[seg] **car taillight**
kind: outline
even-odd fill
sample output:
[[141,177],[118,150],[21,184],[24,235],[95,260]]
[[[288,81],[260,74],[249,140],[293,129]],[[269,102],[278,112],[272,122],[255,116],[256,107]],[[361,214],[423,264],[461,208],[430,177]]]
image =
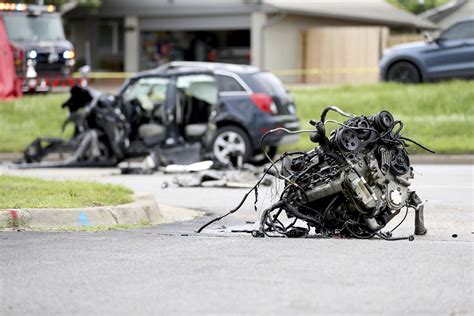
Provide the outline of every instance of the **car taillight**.
[[272,97],[266,94],[260,93],[255,93],[251,95],[251,98],[254,104],[262,111],[266,113],[270,113],[275,114],[277,113],[277,108],[274,102],[273,101]]

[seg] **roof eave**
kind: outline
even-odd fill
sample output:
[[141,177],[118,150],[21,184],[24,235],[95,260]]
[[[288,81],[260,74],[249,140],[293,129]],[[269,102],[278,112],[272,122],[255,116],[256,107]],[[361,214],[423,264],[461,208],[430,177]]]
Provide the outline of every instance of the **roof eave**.
[[418,29],[425,30],[435,30],[440,28],[430,21],[422,20],[420,19],[419,23],[404,22],[400,21],[390,21],[386,20],[361,17],[347,16],[337,14],[323,13],[319,13],[309,11],[292,9],[286,9],[278,8],[268,4],[267,4],[262,7],[266,13],[287,13],[308,16],[318,17],[347,20],[361,22],[368,22],[374,24],[379,24],[388,26],[393,27],[405,27]]

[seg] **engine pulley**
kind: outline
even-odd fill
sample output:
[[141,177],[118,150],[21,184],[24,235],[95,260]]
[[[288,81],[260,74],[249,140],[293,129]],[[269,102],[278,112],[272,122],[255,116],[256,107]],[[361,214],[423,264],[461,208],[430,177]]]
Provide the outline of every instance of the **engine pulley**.
[[398,176],[403,175],[410,171],[410,163],[409,158],[406,152],[406,151],[400,149],[396,147],[395,147],[390,150],[392,158],[390,164],[390,169],[394,174]]
[[377,130],[382,131],[386,131],[390,128],[391,128],[394,122],[394,118],[390,112],[384,110],[380,112],[374,116],[374,123]]
[[357,135],[353,130],[347,128],[343,128],[337,132],[336,137],[336,141],[340,149],[347,152],[357,150],[361,142]]

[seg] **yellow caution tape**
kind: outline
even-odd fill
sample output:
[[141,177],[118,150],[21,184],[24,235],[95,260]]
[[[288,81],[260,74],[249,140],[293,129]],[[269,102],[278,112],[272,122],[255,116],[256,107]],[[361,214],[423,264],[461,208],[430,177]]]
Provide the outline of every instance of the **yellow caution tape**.
[[320,68],[298,69],[290,69],[278,70],[272,71],[273,74],[281,76],[300,75],[314,75],[337,74],[341,74],[364,73],[377,73],[380,69],[377,67],[359,67],[355,68],[326,68],[322,69]]
[[[92,79],[125,79],[131,77],[137,73],[129,72],[91,72],[87,74],[87,78]],[[77,72],[73,74],[74,78],[82,78],[81,74]]]

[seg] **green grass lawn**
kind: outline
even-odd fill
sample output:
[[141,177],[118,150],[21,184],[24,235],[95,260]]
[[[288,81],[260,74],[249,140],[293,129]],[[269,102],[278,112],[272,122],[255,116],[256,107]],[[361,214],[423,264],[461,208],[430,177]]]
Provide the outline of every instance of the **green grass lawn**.
[[101,184],[93,182],[71,181],[56,181],[25,177],[0,175],[0,209],[23,208],[71,208],[125,204],[133,201],[132,191],[122,186],[109,184]]
[[[433,84],[411,85],[390,84],[386,83],[372,85],[327,87],[295,87],[290,90],[294,95],[298,113],[305,128],[309,128],[308,119],[318,119],[323,108],[329,105],[335,105],[350,113],[370,115],[384,109],[391,111],[397,119],[402,119],[405,125],[404,134],[441,153],[474,153],[473,129],[474,121],[474,81],[454,81]],[[43,96],[26,96],[19,100],[0,102],[0,152],[20,152],[37,136],[59,136],[62,122],[68,113],[59,107],[69,96],[65,94],[58,95],[50,94]],[[283,148],[282,150],[307,149],[312,147],[307,135],[303,135],[298,144]],[[332,112],[328,117],[339,121],[344,119]]]
[[68,98],[68,94],[49,94],[45,95],[26,96],[17,100],[0,102],[0,152],[20,152],[36,138],[42,136],[46,136],[57,137],[61,136],[61,127],[63,122],[67,115],[67,111],[60,108],[61,104]]
[[[311,119],[319,120],[321,111],[325,106],[332,105],[338,106],[345,111],[360,115],[369,115],[385,109],[391,112],[395,118],[403,121],[404,125],[403,134],[433,149],[438,153],[474,153],[474,126],[474,81],[453,81],[432,84],[412,85],[404,85],[388,83],[362,86],[345,86],[322,88],[308,88],[300,87],[291,89],[294,96],[298,114],[301,119],[303,127],[307,129],[314,128],[307,123]],[[315,145],[309,141],[308,135],[303,134],[299,143],[281,149],[285,150],[308,149]],[[331,111],[327,118],[343,121],[343,117]],[[410,152],[425,152],[411,145]],[[335,124],[329,123],[330,129],[336,127]]]

